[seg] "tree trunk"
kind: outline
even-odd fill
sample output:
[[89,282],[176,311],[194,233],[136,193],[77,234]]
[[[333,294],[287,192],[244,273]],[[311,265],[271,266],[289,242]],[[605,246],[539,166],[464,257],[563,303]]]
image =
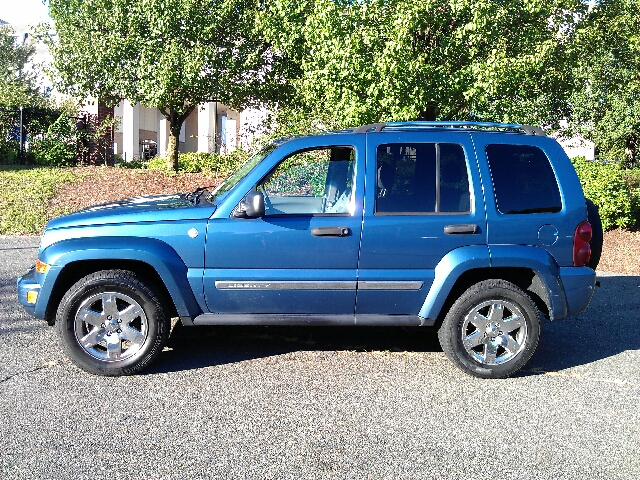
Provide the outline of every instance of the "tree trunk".
[[160,109],[160,111],[169,123],[169,136],[166,154],[167,167],[177,172],[178,168],[179,138],[182,126],[187,118],[195,109],[197,105],[184,108],[184,113],[180,114],[174,108]]
[[636,161],[637,153],[640,146],[640,136],[632,133],[625,138],[625,168],[634,168]]
[[169,130],[169,136],[166,154],[167,166],[168,168],[177,172],[178,170],[179,139],[179,137],[182,125],[182,121],[177,125],[170,121]]

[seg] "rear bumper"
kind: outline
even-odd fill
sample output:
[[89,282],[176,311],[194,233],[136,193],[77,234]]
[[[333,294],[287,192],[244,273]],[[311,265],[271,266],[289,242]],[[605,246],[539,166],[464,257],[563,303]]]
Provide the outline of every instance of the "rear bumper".
[[42,286],[37,282],[35,268],[32,268],[28,273],[18,279],[17,282],[18,297],[21,304],[29,315],[35,316],[36,301],[39,296]]
[[567,306],[567,315],[574,315],[582,312],[587,308],[591,300],[595,290],[596,274],[593,270],[587,267],[562,267],[558,269],[560,277],[565,294]]

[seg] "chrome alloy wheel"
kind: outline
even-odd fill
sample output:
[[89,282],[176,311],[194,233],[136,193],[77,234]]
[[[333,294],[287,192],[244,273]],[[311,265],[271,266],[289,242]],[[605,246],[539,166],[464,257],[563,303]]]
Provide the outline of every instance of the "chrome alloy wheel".
[[114,292],[99,292],[84,300],[75,314],[74,329],[75,338],[82,349],[96,359],[107,362],[117,362],[132,358],[139,354],[148,337],[149,325],[147,317],[140,303],[129,296]]
[[485,365],[499,365],[513,360],[526,346],[528,334],[525,318],[518,306],[505,300],[488,300],[474,307],[465,317],[462,327],[462,344],[468,355],[478,362]]

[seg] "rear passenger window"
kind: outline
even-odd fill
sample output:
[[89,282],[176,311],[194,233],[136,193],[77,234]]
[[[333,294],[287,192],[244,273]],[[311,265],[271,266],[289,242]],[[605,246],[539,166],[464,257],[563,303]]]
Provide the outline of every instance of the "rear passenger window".
[[556,178],[547,156],[539,147],[519,145],[491,144],[486,146],[486,153],[492,177],[495,200],[498,211],[504,214],[516,214],[558,212],[562,210],[562,203]]
[[377,149],[377,181],[376,214],[446,213],[462,213],[469,212],[470,202],[469,183],[465,156],[461,145],[442,143],[437,144],[401,143],[379,145]]

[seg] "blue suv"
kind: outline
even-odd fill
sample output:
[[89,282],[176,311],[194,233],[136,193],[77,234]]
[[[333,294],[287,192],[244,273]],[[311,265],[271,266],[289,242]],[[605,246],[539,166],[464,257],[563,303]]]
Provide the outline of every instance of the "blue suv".
[[99,205],[50,221],[43,235],[35,267],[18,281],[19,299],[29,313],[57,327],[66,353],[77,366],[96,375],[135,374],[154,360],[166,345],[173,316],[186,327],[202,325],[361,325],[435,326],[445,355],[465,372],[480,377],[506,377],[523,367],[533,355],[539,340],[541,317],[556,320],[586,309],[594,291],[595,275],[590,243],[595,213],[589,209],[574,168],[559,144],[538,128],[508,124],[453,122],[378,123],[348,130],[281,139],[270,143],[216,188],[203,188],[187,194],[140,197]]

